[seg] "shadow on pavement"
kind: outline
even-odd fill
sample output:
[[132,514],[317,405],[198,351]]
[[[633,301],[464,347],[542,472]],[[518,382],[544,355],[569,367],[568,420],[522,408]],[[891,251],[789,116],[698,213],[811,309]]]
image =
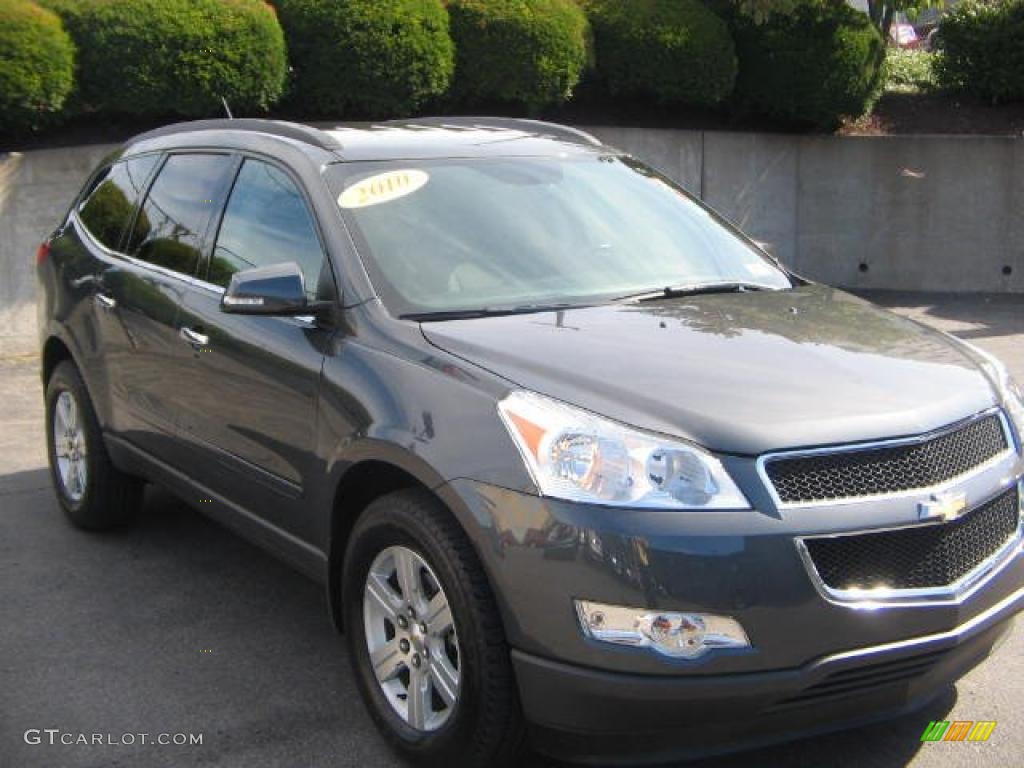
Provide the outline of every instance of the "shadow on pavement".
[[1018,335],[1024,334],[1024,295],[1014,294],[965,294],[854,290],[856,294],[884,307],[910,309],[910,316],[928,322],[967,340]]
[[729,755],[689,764],[703,768],[749,768],[753,766],[776,766],[780,768],[794,768],[808,766],[903,766],[908,764],[922,747],[921,737],[929,721],[944,720],[956,704],[957,694],[955,686],[949,685],[942,694],[920,711],[893,720],[856,729],[809,738],[801,741],[778,745],[750,753]]
[[[322,589],[163,491],[150,487],[136,525],[106,534],[85,533],[67,523],[54,499],[46,469],[0,475],[0,765],[92,766],[121,765],[156,767],[204,764],[253,768],[288,765],[391,766],[400,765],[378,737],[360,701],[342,642],[329,623]],[[28,745],[21,736],[30,728],[57,728],[70,733],[201,733],[202,746]]]
[[[52,484],[49,470],[45,468],[16,472],[0,476],[0,500],[9,495],[36,493],[44,491],[48,494],[52,491]],[[51,500],[47,494],[46,500],[49,504]]]

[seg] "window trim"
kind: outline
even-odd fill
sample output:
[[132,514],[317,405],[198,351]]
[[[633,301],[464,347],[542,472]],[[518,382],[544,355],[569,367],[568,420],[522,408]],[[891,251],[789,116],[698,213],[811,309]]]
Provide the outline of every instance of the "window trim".
[[[139,207],[148,194],[149,189],[164,161],[161,149],[120,157],[104,163],[92,173],[73,203],[71,212],[80,225],[82,229],[86,231],[92,241],[108,253],[117,255],[122,253],[121,249],[128,234],[134,229]],[[117,165],[150,156],[156,156],[156,162],[143,182],[137,197],[133,202],[132,210],[127,224],[120,234],[116,248],[112,249],[99,241],[79,215],[83,206],[96,189],[101,178]]]
[[199,272],[203,277],[199,278],[203,283],[214,287],[222,294],[226,289],[207,281],[209,271],[226,212],[245,161],[251,159],[274,167],[286,175],[299,192],[311,220],[324,262],[327,266],[330,275],[333,294],[328,300],[335,302],[341,301],[338,279],[330,252],[327,247],[320,220],[312,203],[312,199],[301,178],[286,164],[274,157],[250,150],[238,150],[234,152],[239,161],[234,170],[224,201],[217,216],[210,245],[206,250]]
[[71,220],[79,233],[89,239],[91,243],[104,252],[109,257],[123,261],[130,265],[167,277],[173,278],[192,286],[202,288],[216,294],[223,294],[225,290],[220,287],[149,262],[142,260],[120,251],[112,251],[97,240],[80,219],[76,211],[72,216]]
[[[103,165],[93,173],[84,189],[89,189],[98,176],[118,162],[151,155],[160,156],[135,203],[130,223],[123,233],[117,250],[111,249],[98,241],[79,217],[79,209],[83,196],[81,192],[73,205],[70,218],[77,230],[106,255],[124,261],[132,266],[174,279],[216,295],[223,295],[227,289],[203,279],[208,275],[209,261],[219,233],[224,214],[243,162],[247,158],[269,163],[285,173],[298,189],[311,217],[322,255],[328,267],[334,294],[329,300],[340,305],[342,301],[341,282],[324,233],[323,226],[308,188],[297,173],[284,162],[273,156],[255,151],[221,147],[192,147],[150,151],[119,158]],[[235,159],[236,166],[228,175],[230,180],[223,204],[211,219],[203,238],[203,246],[197,271],[204,276],[187,275],[135,257],[122,250],[135,226],[138,214],[154,182],[170,156],[181,154],[207,154],[226,155]],[[212,228],[213,239],[206,245]]]
[[[79,211],[84,196],[80,194],[73,208],[71,219],[77,231],[105,254],[140,269],[149,271],[157,275],[178,280],[188,285],[206,290],[217,295],[223,295],[224,289],[189,275],[143,260],[129,254],[122,249],[126,243],[126,239],[134,229],[142,203],[148,196],[151,187],[170,154],[187,154],[187,152],[167,152],[162,149],[121,158],[106,164],[95,171],[85,188],[89,188],[100,175],[118,162],[151,155],[158,155],[158,160],[146,181],[134,206],[129,225],[122,234],[118,250],[111,249],[99,241],[80,218]],[[193,154],[224,154],[232,156],[236,153],[210,151]]]
[[123,234],[119,244],[118,253],[128,257],[128,255],[125,249],[135,228],[141,208],[144,202],[148,198],[151,187],[166,163],[167,154],[161,151],[156,166],[147,181],[145,187],[142,191],[136,203],[131,219],[130,223]]
[[[146,187],[135,208],[131,224],[122,238],[122,249],[130,240],[130,234],[134,232],[135,225],[144,203],[148,198],[153,185],[172,156],[214,155],[226,157],[230,161],[228,170],[225,174],[225,184],[229,194],[240,165],[238,153],[232,149],[204,148],[194,150],[186,148],[163,151],[163,156],[148,181]],[[119,249],[118,254],[134,264],[147,266],[160,274],[181,278],[190,284],[216,289],[216,293],[223,294],[225,290],[198,277],[209,251],[208,240],[213,222],[220,219],[229,197],[225,194],[224,201],[219,208],[210,218],[200,238],[199,257],[194,271],[191,275],[164,267],[129,254]],[[232,162],[234,167],[229,167]]]

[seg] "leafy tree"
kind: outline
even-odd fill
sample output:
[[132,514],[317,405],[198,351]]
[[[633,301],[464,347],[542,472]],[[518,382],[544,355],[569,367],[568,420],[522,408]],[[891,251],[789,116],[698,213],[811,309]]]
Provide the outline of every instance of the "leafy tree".
[[[869,18],[887,40],[896,12],[904,12],[913,19],[920,11],[932,7],[943,7],[943,0],[867,0]],[[765,20],[773,13],[790,14],[797,5],[808,0],[729,0],[743,13],[759,23]],[[846,0],[824,0],[824,2],[842,3]]]
[[931,7],[940,7],[944,4],[942,0],[868,0],[868,15],[887,41],[896,12],[904,12],[913,20],[921,11]]

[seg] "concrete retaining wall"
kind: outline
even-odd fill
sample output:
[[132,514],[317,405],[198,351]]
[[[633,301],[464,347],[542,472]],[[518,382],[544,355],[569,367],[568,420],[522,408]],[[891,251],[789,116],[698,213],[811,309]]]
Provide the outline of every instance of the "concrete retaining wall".
[[0,357],[34,353],[36,349],[34,297],[35,293],[34,258],[38,244],[57,224],[88,175],[113,147],[102,145],[0,154]]
[[1010,137],[823,137],[594,127],[588,129],[607,142],[657,166],[735,222],[800,273],[826,283],[857,288],[973,292],[1024,292],[1024,140]]
[[[601,127],[590,127],[603,140],[663,170],[735,222],[800,273],[817,280],[846,287],[936,291],[1024,293],[1024,140],[1012,138],[959,137],[880,137],[848,138]],[[113,147],[97,146],[0,154],[0,354],[27,353],[35,349],[33,255],[39,242],[58,220],[91,169]]]

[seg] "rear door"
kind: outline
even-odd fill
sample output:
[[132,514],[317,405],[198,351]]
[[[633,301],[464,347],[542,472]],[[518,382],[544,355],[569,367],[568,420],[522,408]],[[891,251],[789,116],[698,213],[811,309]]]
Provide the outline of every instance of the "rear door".
[[334,330],[308,318],[245,316],[221,312],[222,293],[234,272],[292,261],[301,267],[309,300],[335,300],[335,284],[316,223],[300,183],[282,167],[260,158],[245,158],[234,182],[201,284],[188,286],[181,323],[183,333],[191,333],[194,343],[192,385],[182,423],[182,434],[194,458],[195,478],[228,499],[253,512],[276,527],[310,541],[309,519],[300,513],[309,475],[317,471],[314,446],[318,392],[323,358]]
[[[71,291],[80,290],[83,299],[79,311],[67,317],[84,357],[84,367],[89,378],[90,394],[105,426],[111,429],[117,422],[118,414],[111,410],[112,370],[116,371],[126,347],[124,328],[115,302],[102,288],[108,274],[122,268],[125,259],[121,247],[132,224],[136,208],[162,158],[160,153],[119,160],[98,171],[77,205],[73,217],[74,237],[63,237],[58,240],[58,248],[71,243],[66,252],[73,267],[66,275]],[[58,306],[57,311],[64,315],[66,309]]]
[[121,258],[112,259],[97,281],[96,310],[104,316],[104,353],[106,357],[114,431],[148,453],[178,466],[184,462],[174,436],[182,399],[185,395],[182,377],[191,359],[191,347],[180,338],[178,319],[186,291],[200,267],[204,245],[216,212],[220,210],[237,158],[228,154],[171,154],[165,157],[137,212],[130,233],[121,241]]

